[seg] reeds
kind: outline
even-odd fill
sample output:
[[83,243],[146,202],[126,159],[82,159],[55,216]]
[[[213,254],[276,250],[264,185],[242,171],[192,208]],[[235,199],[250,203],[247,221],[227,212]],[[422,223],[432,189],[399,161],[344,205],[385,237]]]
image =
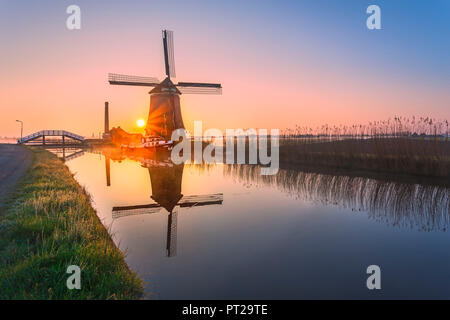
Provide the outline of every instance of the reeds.
[[448,139],[448,121],[429,118],[408,118],[397,117],[384,121],[371,122],[367,125],[337,126],[324,125],[315,129],[311,128],[298,126],[294,129],[287,129],[282,131],[280,145],[280,163],[289,166],[309,166],[337,168],[351,170],[366,170],[394,174],[404,174],[446,178],[450,178],[450,143]]
[[437,138],[444,138],[448,139],[449,129],[449,125],[448,120],[441,120],[428,117],[396,117],[392,119],[370,122],[367,124],[341,125],[332,125],[325,124],[314,128],[306,126],[296,125],[295,128],[286,128],[282,130],[280,136],[284,139],[306,138],[315,139],[329,139],[334,140],[344,138],[365,138],[386,137],[390,138],[397,137],[415,137],[417,136]]

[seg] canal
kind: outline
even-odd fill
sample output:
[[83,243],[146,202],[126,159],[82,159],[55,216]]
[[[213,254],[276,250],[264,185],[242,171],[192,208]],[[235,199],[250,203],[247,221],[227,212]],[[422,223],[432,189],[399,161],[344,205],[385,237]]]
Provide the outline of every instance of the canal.
[[[370,179],[280,170],[276,176],[261,176],[257,167],[242,165],[187,165],[175,166],[168,161],[129,157],[111,158],[99,153],[84,152],[66,162],[76,179],[91,194],[94,207],[120,249],[127,253],[126,262],[145,281],[146,299],[237,299],[412,298],[450,298],[449,203],[450,189],[442,187],[389,182]],[[381,269],[381,290],[368,290],[366,286],[368,265],[378,265]]]

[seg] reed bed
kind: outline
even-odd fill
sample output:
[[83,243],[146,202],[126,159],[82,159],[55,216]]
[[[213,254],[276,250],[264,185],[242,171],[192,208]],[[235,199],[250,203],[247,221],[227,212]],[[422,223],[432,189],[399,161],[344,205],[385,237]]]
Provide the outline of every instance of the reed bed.
[[[127,266],[122,253],[115,245],[90,204],[90,198],[86,191],[77,183],[64,163],[51,153],[41,149],[33,149],[34,157],[33,163],[0,218],[0,299],[132,299],[140,297],[143,292],[143,286],[140,279]],[[66,272],[68,265],[78,265],[81,269],[81,289],[68,290],[65,282],[69,276]]]
[[285,167],[305,166],[310,167],[325,167],[352,170],[362,170],[373,171],[391,174],[403,174],[445,178],[450,179],[450,143],[448,137],[448,121],[428,118],[408,118],[396,117],[385,121],[372,122],[367,125],[335,126],[324,125],[316,128],[311,128],[298,126],[294,129],[286,129],[281,132],[280,138],[280,164]]

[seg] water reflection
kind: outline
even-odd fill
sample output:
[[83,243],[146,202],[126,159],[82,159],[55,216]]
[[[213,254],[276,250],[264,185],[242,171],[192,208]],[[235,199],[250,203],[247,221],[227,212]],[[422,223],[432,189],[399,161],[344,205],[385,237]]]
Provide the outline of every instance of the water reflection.
[[376,220],[393,226],[415,228],[424,231],[440,230],[444,231],[448,228],[450,215],[450,189],[446,187],[427,185],[412,184],[378,180],[360,177],[340,176],[303,172],[292,170],[279,170],[278,175],[268,176],[262,176],[258,167],[246,165],[229,165],[224,167],[224,175],[230,176],[247,185],[264,185],[274,187],[293,196],[297,199],[325,205],[334,205],[354,211],[367,211],[369,217]]
[[[155,203],[143,204],[132,204],[125,206],[116,206],[112,208],[112,216],[113,220],[127,216],[159,213],[163,207],[168,214],[166,245],[167,257],[172,257],[176,255],[177,239],[177,215],[181,208],[190,208],[196,206],[222,205],[223,199],[223,193],[184,196],[181,191],[184,164],[176,165],[170,161],[169,154],[165,153],[157,153],[151,157],[127,156],[133,160],[140,161],[142,166],[148,168],[152,192],[151,198]],[[110,156],[105,156],[105,163],[107,182],[107,186],[111,186]],[[117,160],[122,160],[124,155],[122,153]]]
[[53,147],[49,146],[51,147],[46,147],[45,149],[53,153],[59,158],[66,162],[69,161],[73,160],[84,155],[85,151],[83,148],[75,147]]
[[106,177],[106,184],[108,187],[111,186],[110,169],[110,158],[109,156],[105,156],[105,161]]
[[127,253],[126,262],[146,282],[146,291],[151,298],[172,299],[221,299],[374,298],[374,293],[366,288],[366,270],[368,265],[376,264],[382,267],[384,286],[380,298],[444,298],[449,296],[448,271],[450,267],[450,257],[447,247],[450,237],[449,232],[421,232],[417,230],[446,230],[449,218],[449,189],[430,186],[282,170],[274,177],[262,177],[258,167],[243,165],[237,166],[197,164],[173,165],[167,155],[125,153],[118,149],[86,154],[67,164],[77,180],[92,196],[92,201],[99,217],[110,232],[116,245]]
[[[297,199],[323,205],[332,205],[355,211],[362,211],[367,212],[369,218],[397,227],[410,228],[415,228],[422,231],[447,230],[450,219],[450,188],[442,186],[425,185],[373,179],[362,177],[338,175],[332,175],[280,169],[277,175],[269,176],[260,175],[260,168],[256,166],[243,164],[244,165],[223,165],[224,176],[229,176],[247,185],[261,185],[273,187],[292,196]],[[176,229],[177,213],[175,207],[183,207],[222,204],[223,194],[216,194],[189,196],[183,196],[181,189],[184,165],[174,165],[170,160],[169,152],[156,154],[151,157],[120,153],[114,159],[119,161],[127,158],[140,162],[142,166],[148,168],[152,190],[151,198],[157,203],[153,204],[140,204],[113,208],[113,218],[129,215],[159,212],[161,206],[169,213],[167,233],[168,237],[168,257],[174,252],[169,245],[176,236]],[[110,187],[110,155],[105,157],[107,184]],[[211,164],[189,165],[201,171],[213,166]]]

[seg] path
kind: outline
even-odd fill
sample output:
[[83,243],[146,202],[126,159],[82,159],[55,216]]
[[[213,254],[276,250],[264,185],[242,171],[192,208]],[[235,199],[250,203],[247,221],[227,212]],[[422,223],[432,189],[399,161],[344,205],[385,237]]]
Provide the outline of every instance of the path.
[[18,145],[8,144],[0,144],[0,210],[4,205],[8,195],[12,191],[13,191],[16,184],[23,175],[32,162],[32,153],[27,149]]

